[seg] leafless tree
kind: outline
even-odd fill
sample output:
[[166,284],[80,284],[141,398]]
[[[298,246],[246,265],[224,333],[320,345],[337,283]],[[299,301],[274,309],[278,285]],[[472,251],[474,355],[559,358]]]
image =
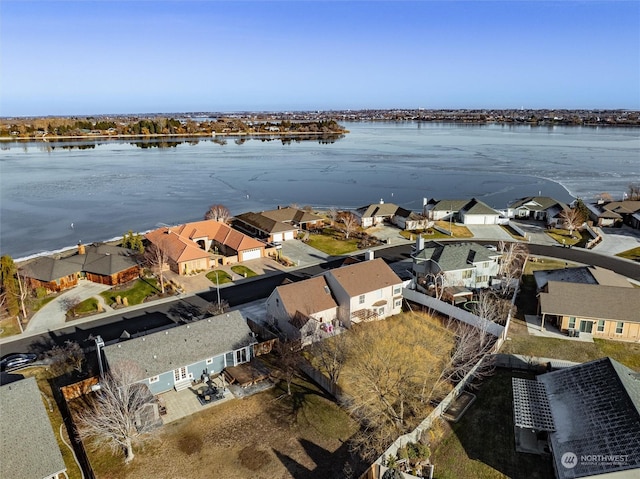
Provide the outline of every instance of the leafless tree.
[[343,224],[343,230],[345,234],[345,239],[349,239],[350,234],[357,228],[358,223],[358,219],[356,215],[351,212],[344,212],[341,216],[341,221]]
[[640,200],[640,183],[629,183],[628,188],[627,199],[635,201]]
[[281,338],[276,342],[275,349],[276,353],[278,356],[278,365],[281,371],[287,386],[287,395],[292,396],[291,385],[293,380],[297,373],[300,357],[301,346],[300,341]]
[[224,313],[228,311],[230,307],[228,301],[223,299],[219,302],[211,303],[210,302],[205,311],[209,314],[214,315],[219,315]]
[[151,246],[145,250],[144,260],[148,266],[157,276],[160,281],[161,293],[164,294],[165,288],[164,271],[167,267],[169,259],[169,250],[166,243],[163,239],[159,239],[159,240],[151,244]]
[[501,290],[503,294],[507,293],[511,288],[514,280],[519,280],[524,272],[524,268],[529,257],[529,253],[527,245],[521,242],[508,242],[500,241],[498,244],[498,251],[501,255],[499,269],[499,273],[502,279]]
[[97,447],[108,446],[114,453],[123,452],[127,463],[134,459],[134,445],[143,440],[149,431],[149,426],[137,421],[148,404],[154,399],[145,385],[136,382],[140,377],[138,368],[131,363],[120,363],[114,366],[100,383],[101,387],[97,392],[90,406],[78,414],[77,419],[78,430],[81,438],[90,440]]
[[216,204],[210,206],[207,212],[205,213],[204,218],[206,220],[214,220],[220,222],[226,222],[230,216],[230,210],[225,206],[220,204]]
[[347,345],[347,332],[340,333],[333,336],[315,341],[309,349],[313,357],[314,365],[322,372],[327,375],[332,384],[337,385],[341,373],[347,359],[348,346]]
[[85,357],[84,352],[78,343],[74,341],[66,341],[63,346],[56,345],[45,353],[45,357],[49,362],[49,370],[52,376],[56,377],[73,371],[82,372],[82,368],[85,361]]
[[331,220],[331,226],[333,227],[338,219],[339,215],[339,212],[337,208],[333,207],[332,207],[327,210],[327,214]]
[[598,196],[597,194],[597,199],[601,200],[605,202],[609,202],[613,201],[613,199],[610,193],[606,192],[601,192]]
[[576,208],[565,208],[560,214],[560,218],[565,229],[569,231],[570,236],[573,236],[573,231],[579,228],[583,223],[585,219],[583,217],[581,212]]
[[73,295],[66,297],[61,301],[62,305],[66,312],[72,314],[70,315],[76,316],[76,309],[81,302],[80,297]]
[[477,297],[477,301],[473,303],[472,313],[481,318],[487,321],[503,324],[505,323],[508,316],[512,311],[513,307],[510,301],[500,297],[490,290],[482,290]]

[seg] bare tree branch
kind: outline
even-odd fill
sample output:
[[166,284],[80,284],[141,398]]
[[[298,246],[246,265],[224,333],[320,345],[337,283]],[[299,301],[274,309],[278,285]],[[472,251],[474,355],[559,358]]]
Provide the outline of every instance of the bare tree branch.
[[230,216],[230,211],[226,206],[219,204],[215,204],[210,206],[204,216],[204,220],[214,220],[223,223],[227,221]]

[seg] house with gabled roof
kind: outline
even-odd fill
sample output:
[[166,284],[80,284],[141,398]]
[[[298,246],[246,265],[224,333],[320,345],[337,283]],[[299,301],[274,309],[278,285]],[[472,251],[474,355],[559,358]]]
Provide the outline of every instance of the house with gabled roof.
[[553,223],[557,223],[557,218],[560,212],[568,209],[568,205],[551,197],[543,196],[529,196],[517,200],[508,205],[508,216],[517,219],[530,219],[544,221],[548,224]]
[[20,273],[24,276],[29,287],[34,289],[42,286],[47,292],[59,292],[77,285],[80,279],[86,279],[93,282],[113,286],[131,281],[139,277],[141,269],[134,256],[134,252],[128,249],[109,245],[94,245],[86,246],[79,244],[77,253],[72,256],[60,259],[48,257],[42,257],[34,259],[20,268]]
[[103,348],[104,356],[108,365],[114,366],[120,363],[132,363],[139,372],[136,381],[146,385],[154,395],[174,389],[181,390],[190,386],[192,381],[199,379],[204,375],[211,375],[222,372],[226,368],[249,362],[254,356],[253,347],[257,342],[245,319],[239,311],[230,312],[204,319],[180,326],[108,345]]
[[390,222],[398,210],[398,206],[392,203],[385,203],[383,199],[378,203],[362,206],[352,211],[357,218],[362,228],[368,228],[383,223],[385,220]]
[[589,478],[637,478],[640,474],[640,381],[640,374],[610,358],[602,358],[597,360],[547,373],[537,376],[535,380],[513,378],[514,416],[514,428],[517,451],[536,453],[536,442],[545,437],[553,459],[555,474],[558,479]]
[[65,464],[40,392],[35,377],[29,377],[0,387],[0,452],[2,459],[0,463],[0,477],[5,478],[36,479],[61,479],[67,477]]
[[202,271],[212,268],[219,257],[225,265],[264,257],[266,244],[232,228],[227,224],[212,220],[204,220],[171,227],[163,227],[148,233],[144,236],[148,241],[165,249],[169,259],[169,266],[171,270],[181,275],[196,271]]
[[442,243],[431,241],[418,248],[412,256],[413,260],[413,272],[418,286],[427,289],[429,284],[434,282],[436,277],[441,277],[443,287],[486,288],[491,285],[491,278],[498,276],[500,254],[474,242],[452,243]]
[[238,215],[233,218],[233,223],[235,227],[265,241],[278,243],[285,241],[296,239],[297,235],[300,230],[307,229],[321,225],[324,220],[322,217],[306,211],[290,207],[286,207],[273,210],[264,211],[259,213],[249,212]]
[[311,342],[320,329],[330,334],[337,325],[338,315],[338,305],[324,275],[279,286],[272,292],[266,302],[267,318],[274,323],[277,328],[290,338],[302,340],[303,344]]
[[429,228],[432,224],[425,215],[411,211],[401,207],[398,207],[395,214],[391,219],[391,222],[395,225],[404,230],[412,231],[419,230],[423,230]]
[[636,200],[624,200],[622,201],[599,201],[596,203],[587,203],[586,205],[590,213],[590,218],[597,226],[606,227],[616,227],[625,224],[637,229],[640,228],[640,201]]
[[640,288],[552,281],[548,281],[544,291],[539,294],[539,313],[542,318],[542,329],[546,321],[552,320],[563,333],[575,330],[585,333],[591,334],[595,337],[618,340],[640,340]]
[[568,268],[547,270],[537,270],[533,272],[537,291],[543,291],[549,281],[553,281],[611,286],[624,287],[629,288],[633,287],[627,278],[610,270],[596,266],[588,265],[590,266],[580,266]]
[[430,221],[451,220],[464,224],[473,224],[477,225],[490,224],[500,224],[501,213],[480,200],[473,198],[464,200],[430,200],[425,205],[425,214]]

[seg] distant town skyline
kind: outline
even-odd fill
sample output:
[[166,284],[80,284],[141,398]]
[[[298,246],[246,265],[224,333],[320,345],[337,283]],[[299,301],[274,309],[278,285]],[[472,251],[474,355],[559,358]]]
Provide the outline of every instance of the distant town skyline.
[[0,8],[0,116],[76,115],[204,111],[267,111],[390,108],[413,108],[640,109],[640,2],[634,1],[364,1],[132,1],[28,1],[4,0]]

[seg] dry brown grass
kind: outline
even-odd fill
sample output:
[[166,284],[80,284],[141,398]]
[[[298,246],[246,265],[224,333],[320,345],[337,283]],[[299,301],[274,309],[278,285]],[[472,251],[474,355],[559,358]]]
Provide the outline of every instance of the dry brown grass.
[[[236,478],[312,478],[336,477],[348,459],[347,441],[355,431],[355,425],[345,413],[313,386],[301,378],[296,378],[292,387],[294,393],[293,397],[281,397],[283,390],[278,388],[240,400],[233,400],[162,427],[137,453],[132,463],[125,466],[121,457],[114,458],[108,451],[88,451],[97,477],[103,479],[187,478],[191,479]],[[325,427],[327,423],[335,425],[330,428]]]

